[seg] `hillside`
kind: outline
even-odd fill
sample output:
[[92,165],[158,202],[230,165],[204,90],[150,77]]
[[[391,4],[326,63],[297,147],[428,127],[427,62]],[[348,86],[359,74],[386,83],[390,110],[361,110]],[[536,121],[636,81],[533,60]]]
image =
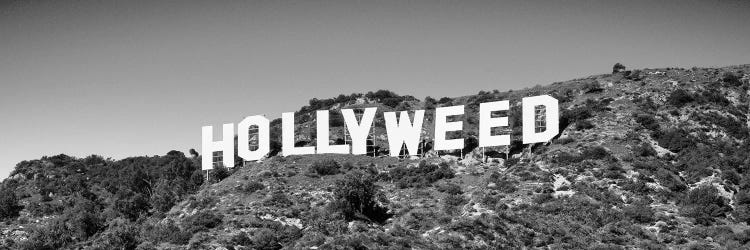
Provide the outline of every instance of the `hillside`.
[[[750,64],[718,68],[673,68],[625,70],[513,91],[481,91],[475,95],[422,100],[385,91],[346,95],[328,99],[315,99],[297,112],[297,145],[315,145],[315,110],[330,109],[332,141],[344,142],[343,121],[334,112],[342,108],[378,107],[367,156],[327,155],[280,156],[280,119],[272,122],[272,152],[268,158],[227,169],[212,169],[209,183],[200,169],[200,155],[172,151],[163,156],[129,158],[117,161],[93,155],[82,159],[59,155],[21,162],[0,187],[0,249],[441,249],[497,249],[502,248],[569,249],[750,249]],[[520,144],[520,102],[522,97],[549,94],[561,102],[561,134],[549,143],[530,145]],[[426,109],[420,157],[389,158],[382,111]],[[514,135],[511,147],[477,148],[478,103],[510,99],[510,128],[500,132]],[[434,107],[465,105],[464,131],[449,136],[467,138],[465,149],[452,152],[436,152],[431,149]]]

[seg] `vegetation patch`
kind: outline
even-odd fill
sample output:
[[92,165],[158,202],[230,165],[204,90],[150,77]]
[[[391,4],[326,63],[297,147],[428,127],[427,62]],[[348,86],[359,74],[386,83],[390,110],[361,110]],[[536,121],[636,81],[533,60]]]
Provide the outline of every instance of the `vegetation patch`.
[[449,179],[455,177],[455,172],[449,167],[447,163],[442,163],[438,165],[434,164],[429,164],[425,161],[421,161],[416,167],[408,168],[410,167],[400,166],[396,167],[390,170],[388,174],[384,176],[384,179],[389,180],[394,182],[398,188],[419,188],[428,186],[441,179]]

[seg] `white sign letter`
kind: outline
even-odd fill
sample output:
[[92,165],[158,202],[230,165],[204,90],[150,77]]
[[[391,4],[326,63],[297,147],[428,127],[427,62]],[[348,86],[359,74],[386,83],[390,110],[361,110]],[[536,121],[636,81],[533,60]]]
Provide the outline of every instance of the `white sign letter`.
[[[267,118],[259,115],[247,117],[238,124],[238,155],[247,161],[252,161],[261,159],[264,156],[270,152],[269,126],[270,122]],[[249,134],[249,127],[254,125],[258,127],[256,138],[258,142],[258,148],[253,151],[250,151],[249,146],[250,135]]]
[[358,125],[353,109],[342,109],[341,111],[343,115],[345,123],[350,135],[352,143],[352,154],[358,155],[362,155],[366,153],[366,141],[374,119],[376,112],[377,108],[373,107],[369,108],[366,108]]
[[500,135],[492,136],[491,129],[494,127],[508,126],[508,117],[502,117],[492,118],[492,112],[508,110],[509,108],[509,101],[495,101],[497,102],[481,103],[480,106],[479,135],[479,147],[486,147],[504,145],[510,145],[510,135]]
[[284,156],[296,155],[311,154],[315,154],[315,147],[310,146],[302,147],[295,147],[295,137],[294,112],[286,112],[282,114],[282,150]]
[[[548,95],[543,95],[539,96],[522,98],[523,134],[523,143],[526,144],[549,141],[559,133],[559,111],[558,100]],[[536,122],[535,124],[536,117],[535,110],[537,106],[544,106],[545,118],[545,126],[546,130],[536,134]]]
[[446,118],[449,116],[462,115],[464,112],[464,108],[463,104],[458,106],[443,107],[435,109],[435,137],[434,150],[443,150],[462,149],[464,146],[464,138],[457,139],[445,140],[446,132],[462,130],[463,121],[446,122]]
[[221,141],[213,141],[213,126],[203,126],[202,129],[202,170],[209,170],[213,168],[213,152],[220,151],[222,152],[222,164],[226,167],[230,168],[234,167],[234,124],[230,123],[226,124],[223,124],[223,132],[222,130],[223,137]]
[[349,145],[329,145],[329,110],[317,110],[316,113],[317,147],[317,154],[331,153],[342,154],[347,154],[349,151]]
[[399,117],[398,122],[397,120],[395,112],[385,112],[384,115],[391,156],[399,156],[402,145],[405,144],[410,155],[417,155],[418,147],[424,115],[424,110],[415,110],[413,125],[409,120],[408,111],[401,111]]

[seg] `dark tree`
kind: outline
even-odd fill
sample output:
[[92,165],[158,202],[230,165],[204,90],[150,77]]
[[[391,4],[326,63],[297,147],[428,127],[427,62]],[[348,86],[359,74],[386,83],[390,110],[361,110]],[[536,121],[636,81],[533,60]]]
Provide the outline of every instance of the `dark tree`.
[[13,188],[9,188],[7,186],[0,188],[0,219],[4,219],[17,217],[20,211],[23,207],[18,204],[18,198],[15,194]]
[[613,67],[612,74],[620,73],[621,72],[625,71],[626,67],[620,63],[616,63]]

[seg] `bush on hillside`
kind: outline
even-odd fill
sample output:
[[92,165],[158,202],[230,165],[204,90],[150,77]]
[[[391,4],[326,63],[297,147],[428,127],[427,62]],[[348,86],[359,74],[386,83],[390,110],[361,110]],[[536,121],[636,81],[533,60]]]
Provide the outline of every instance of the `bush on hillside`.
[[180,229],[172,220],[168,219],[167,220],[158,222],[148,221],[141,227],[141,234],[140,238],[145,241],[156,243],[156,244],[164,242],[169,243],[182,245],[187,244],[191,237],[192,233],[188,231]]
[[261,190],[265,189],[265,186],[261,183],[257,181],[252,181],[238,187],[239,190],[247,194],[250,194],[255,192]]
[[681,205],[680,211],[683,215],[694,218],[698,224],[707,225],[711,225],[717,217],[724,217],[726,212],[731,211],[731,209],[728,205],[726,200],[718,194],[718,192],[714,186],[710,185],[703,185],[693,189],[684,197],[680,203]]
[[339,173],[340,167],[339,163],[332,159],[326,159],[318,161],[317,161],[313,163],[310,167],[311,172],[313,172],[317,174],[322,176],[327,175],[334,175]]
[[497,190],[504,193],[512,193],[518,190],[519,182],[517,180],[504,176],[497,172],[493,172],[487,177],[488,187],[491,189]]
[[289,207],[293,205],[293,202],[289,199],[285,193],[280,191],[276,191],[271,194],[268,198],[263,201],[263,205],[272,207],[283,208]]
[[448,97],[443,97],[438,100],[438,104],[447,104],[452,103],[453,99]]
[[742,81],[741,81],[739,76],[731,72],[726,72],[722,78],[722,81],[730,86],[739,87],[737,86],[742,86]]
[[680,192],[687,189],[687,185],[681,180],[681,178],[670,171],[664,168],[659,168],[656,172],[655,176],[661,186],[663,186],[672,191],[676,192]]
[[667,102],[672,105],[679,107],[681,107],[688,103],[695,101],[694,95],[690,93],[685,90],[681,89],[678,89],[674,91],[667,97]]
[[419,188],[428,186],[441,179],[449,179],[454,177],[455,173],[445,162],[438,165],[425,163],[425,161],[421,161],[417,167],[410,168],[403,166],[399,166],[390,170],[386,178],[396,183],[397,188],[405,188],[414,187]]
[[633,148],[633,152],[635,156],[645,157],[652,156],[656,156],[657,154],[656,150],[650,145],[646,143],[642,143],[637,145]]
[[636,222],[641,223],[650,223],[655,220],[654,216],[654,212],[652,208],[648,204],[644,203],[638,203],[632,204],[624,207],[623,212],[626,216]]
[[737,119],[727,115],[723,115],[717,112],[705,112],[703,113],[695,113],[690,117],[695,121],[705,125],[711,126],[714,125],[724,129],[724,132],[736,138],[740,139],[748,137],[750,134],[750,129],[744,121]]
[[157,183],[150,200],[151,206],[158,211],[165,212],[169,210],[176,203],[178,199],[177,195],[173,189],[176,188],[169,180],[163,180]]
[[613,74],[614,74],[625,71],[626,67],[622,64],[621,63],[617,63],[613,66],[612,73]]
[[589,129],[594,128],[594,124],[587,120],[580,120],[575,123],[575,129],[579,131]]
[[721,106],[727,106],[731,104],[731,102],[727,99],[725,94],[724,94],[718,89],[709,89],[701,92],[700,96],[697,97],[698,101],[702,103],[710,103],[717,104]]
[[[609,110],[608,105],[614,100],[610,98],[599,100],[587,99],[583,104],[567,110],[563,110],[560,117],[560,122],[559,120],[561,130],[565,128],[569,125],[575,122],[584,120],[593,117],[596,113],[605,111]],[[520,125],[520,109],[517,115],[514,114],[511,118],[516,117],[518,124],[515,125]]]
[[15,193],[15,190],[11,188],[6,185],[6,186],[0,188],[0,220],[17,217],[19,213],[23,207],[19,205],[19,200]]
[[672,130],[662,131],[656,134],[656,139],[660,146],[669,150],[676,153],[682,150],[696,145],[692,140],[690,135],[684,130],[680,129],[670,129]]
[[461,195],[459,194],[451,194],[446,196],[443,200],[443,210],[446,214],[450,215],[454,215],[457,214],[461,211],[460,207],[465,203],[468,201]]
[[191,196],[188,200],[188,202],[187,207],[191,209],[203,209],[212,207],[217,204],[219,201],[218,197],[207,195],[203,195],[199,196]]
[[604,159],[610,156],[610,153],[604,147],[598,146],[594,146],[592,147],[588,147],[583,150],[581,156],[585,159]]
[[333,193],[336,200],[331,205],[334,210],[342,213],[347,221],[358,220],[367,220],[379,223],[385,222],[390,216],[387,212],[386,208],[380,206],[381,201],[383,201],[381,190],[379,186],[375,184],[376,177],[358,171],[354,171],[347,174],[344,179],[337,180],[335,184]]
[[136,249],[140,242],[139,237],[139,227],[134,223],[119,218],[109,222],[107,228],[93,243],[95,249]]
[[624,77],[627,79],[635,81],[639,81],[642,80],[642,74],[641,70],[633,70],[631,71],[625,71]]
[[213,167],[212,171],[210,171],[210,181],[213,183],[217,183],[230,176],[231,174],[228,168],[224,166],[222,165],[224,164],[218,164]]
[[653,115],[646,113],[637,113],[639,114],[634,114],[634,119],[645,128],[650,130],[653,131],[659,131],[660,127],[656,119]]
[[462,194],[463,192],[460,186],[456,184],[452,183],[448,183],[441,185],[437,186],[437,190],[444,193],[456,195],[454,194]]
[[183,222],[183,226],[187,232],[195,233],[197,232],[206,231],[210,229],[215,228],[222,224],[223,217],[224,216],[209,210],[203,210],[196,213],[185,218]]

